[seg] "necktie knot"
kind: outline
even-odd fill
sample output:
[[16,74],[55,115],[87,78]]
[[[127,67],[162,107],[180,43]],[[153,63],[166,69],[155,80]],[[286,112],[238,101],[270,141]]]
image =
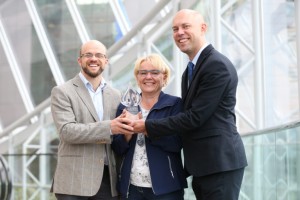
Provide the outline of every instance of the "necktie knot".
[[188,65],[188,71],[189,85],[191,83],[193,76],[194,64],[191,62],[189,62]]

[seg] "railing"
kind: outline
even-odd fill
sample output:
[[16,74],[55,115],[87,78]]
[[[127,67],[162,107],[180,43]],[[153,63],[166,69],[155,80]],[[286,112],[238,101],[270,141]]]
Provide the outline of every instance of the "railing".
[[11,196],[12,188],[12,183],[10,171],[9,172],[8,166],[5,160],[1,155],[0,158],[0,200],[10,200]]
[[[7,180],[1,183],[0,197],[3,199],[9,199],[11,190],[14,198],[23,199],[30,195],[38,199],[53,199],[53,195],[49,195],[49,190],[56,161],[56,150],[57,140],[55,144],[53,142],[57,136],[55,128],[51,119],[46,124],[44,118],[51,118],[49,109],[50,99],[46,99],[43,103],[36,107],[35,111],[23,117],[4,130],[1,134],[0,149],[3,154],[3,147],[10,151],[4,155],[3,163],[7,161],[12,179],[7,172],[8,167],[1,168],[1,180]],[[246,168],[240,195],[240,200],[271,200],[275,199],[280,200],[294,200],[299,199],[300,195],[300,121],[291,123],[259,131],[242,134],[242,138],[244,142],[249,165]],[[25,131],[33,124],[29,123],[35,117],[40,119],[34,123],[33,131],[28,131],[31,137],[26,137],[25,140],[18,145],[14,145]],[[186,191],[186,199],[190,200],[194,199],[190,186]],[[23,130],[16,133],[16,129],[22,126],[28,126]],[[8,142],[1,143],[6,137]]]
[[6,188],[5,190],[1,189],[0,196],[5,195],[7,198],[0,198],[0,200],[18,199],[19,200],[33,200],[37,199],[42,200],[47,200],[54,199],[53,195],[49,195],[49,191],[54,170],[56,163],[56,154],[58,142],[56,131],[53,122],[50,111],[50,98],[49,98],[36,107],[33,112],[24,116],[8,127],[0,134],[0,152],[9,166],[5,168],[5,172],[9,170],[11,177],[10,182],[7,181],[1,182],[1,186]]
[[25,115],[18,120],[13,123],[3,130],[4,131],[0,133],[0,139],[4,137],[9,135],[12,131],[26,124],[28,124],[28,121],[29,123],[31,119],[37,116],[45,109],[50,106],[50,98],[48,98],[36,107],[35,110],[30,113],[26,115]]
[[240,200],[298,200],[300,197],[300,182],[299,184],[300,176],[300,123],[299,121],[251,133],[243,134],[242,138],[245,146],[249,166],[246,167],[240,196]]

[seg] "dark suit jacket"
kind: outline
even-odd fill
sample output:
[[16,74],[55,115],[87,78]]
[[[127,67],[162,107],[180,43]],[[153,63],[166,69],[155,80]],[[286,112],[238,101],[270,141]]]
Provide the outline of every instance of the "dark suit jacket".
[[182,76],[182,97],[184,105],[184,112],[172,117],[156,120],[146,120],[146,129],[149,137],[158,137],[163,135],[178,134],[182,137],[183,145],[185,169],[193,176],[202,176],[210,174],[242,168],[247,166],[247,162],[243,143],[239,134],[236,128],[236,120],[234,110],[236,102],[236,91],[238,80],[236,71],[230,60],[214,49],[212,45],[208,45],[202,52],[195,66],[194,77],[188,89],[187,70],[185,70]]

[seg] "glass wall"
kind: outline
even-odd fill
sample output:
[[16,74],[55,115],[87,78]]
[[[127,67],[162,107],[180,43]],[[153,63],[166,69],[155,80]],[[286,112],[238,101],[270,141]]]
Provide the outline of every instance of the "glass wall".
[[240,196],[240,200],[275,200],[273,199],[282,200],[295,200],[299,199],[300,193],[300,145],[299,147],[300,139],[300,128],[299,123],[295,123],[283,128],[275,129],[253,135],[248,135],[243,137],[247,155],[249,166],[246,167],[244,179]]
[[[298,77],[296,41],[296,26],[295,5],[294,1],[286,0],[267,0],[263,1],[243,0],[234,1],[224,0],[220,2],[220,9],[216,9],[214,4],[207,1],[202,1],[196,5],[196,9],[201,10],[205,12],[211,28],[209,36],[214,46],[228,57],[234,64],[238,72],[239,78],[239,82],[237,96],[237,105],[236,109],[239,129],[242,133],[246,132],[274,126],[280,124],[294,121],[299,119],[299,110]],[[215,20],[216,17],[219,13],[220,18]]]

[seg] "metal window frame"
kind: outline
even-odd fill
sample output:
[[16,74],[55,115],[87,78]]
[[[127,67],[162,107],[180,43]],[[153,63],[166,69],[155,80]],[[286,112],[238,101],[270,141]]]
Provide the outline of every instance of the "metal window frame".
[[33,101],[32,101],[28,88],[25,86],[27,85],[25,82],[21,72],[20,67],[15,56],[15,54],[11,44],[9,40],[2,22],[1,18],[0,17],[0,40],[2,44],[4,52],[9,62],[9,66],[11,70],[16,84],[21,97],[27,113],[32,112],[34,109]]
[[60,67],[53,50],[50,43],[49,39],[47,36],[46,31],[42,23],[41,18],[38,13],[37,9],[33,0],[25,0],[25,3],[29,14],[37,34],[46,58],[49,64],[50,68],[55,80],[57,85],[59,85],[65,82],[64,78],[60,69]]

